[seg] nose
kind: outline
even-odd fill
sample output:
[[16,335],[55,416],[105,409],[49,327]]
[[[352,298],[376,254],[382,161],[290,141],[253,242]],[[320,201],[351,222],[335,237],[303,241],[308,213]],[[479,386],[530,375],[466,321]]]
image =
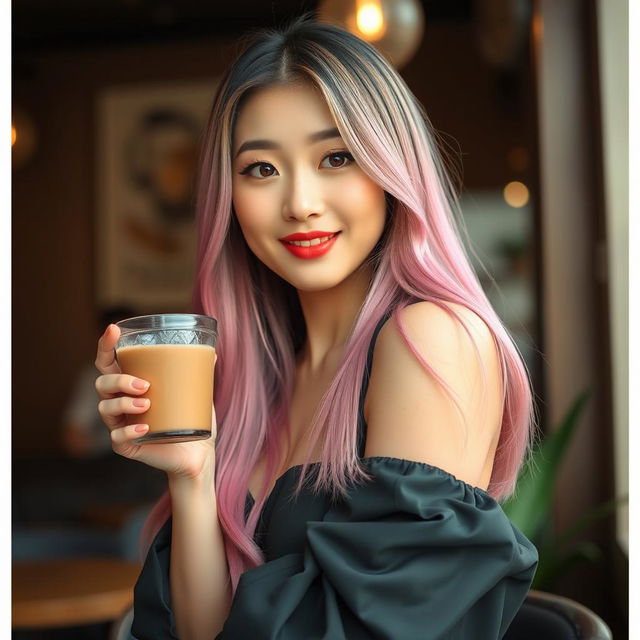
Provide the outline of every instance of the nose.
[[311,216],[316,216],[324,214],[324,200],[322,196],[322,191],[318,179],[309,172],[301,170],[294,173],[291,177],[283,201],[282,214],[285,220],[304,220]]

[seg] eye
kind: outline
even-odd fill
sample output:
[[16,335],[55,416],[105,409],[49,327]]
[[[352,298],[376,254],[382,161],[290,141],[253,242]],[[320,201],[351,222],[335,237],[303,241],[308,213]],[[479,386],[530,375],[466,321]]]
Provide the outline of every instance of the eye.
[[[324,157],[322,166],[332,168],[340,168],[346,166],[352,162],[354,162],[354,159],[351,153],[340,151],[342,152],[333,152]],[[325,159],[329,161],[328,165],[324,164]]]
[[[254,162],[243,169],[240,173],[242,175],[249,175],[250,177],[259,178],[257,179],[267,178],[277,174],[277,170],[271,164],[263,162]],[[256,175],[255,169],[258,170]]]

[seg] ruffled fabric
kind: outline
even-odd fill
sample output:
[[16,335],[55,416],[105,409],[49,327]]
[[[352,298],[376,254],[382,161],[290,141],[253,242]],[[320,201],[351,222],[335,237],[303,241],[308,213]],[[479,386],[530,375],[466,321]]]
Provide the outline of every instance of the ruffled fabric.
[[[492,640],[501,639],[526,596],[539,558],[533,544],[511,523],[497,502],[487,492],[462,482],[444,470],[426,464],[394,458],[374,457],[361,460],[373,481],[353,487],[346,499],[330,506],[315,520],[306,521],[304,539],[291,547],[290,551],[242,574],[227,621],[217,640],[365,640],[443,639],[452,640]],[[153,544],[136,588],[134,636],[138,638],[175,638],[170,607],[168,573],[167,535],[170,548],[170,530],[165,526]],[[293,485],[293,477],[284,475],[283,483]],[[298,502],[314,497],[303,492]]]

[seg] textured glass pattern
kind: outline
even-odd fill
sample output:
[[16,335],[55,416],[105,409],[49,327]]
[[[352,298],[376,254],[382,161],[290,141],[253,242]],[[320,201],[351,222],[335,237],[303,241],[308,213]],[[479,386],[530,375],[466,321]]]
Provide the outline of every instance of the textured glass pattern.
[[215,336],[212,332],[206,331],[190,330],[184,329],[182,330],[168,330],[138,331],[122,334],[118,343],[118,348],[129,346],[140,345],[177,344],[178,345],[201,345],[214,346],[215,342]]

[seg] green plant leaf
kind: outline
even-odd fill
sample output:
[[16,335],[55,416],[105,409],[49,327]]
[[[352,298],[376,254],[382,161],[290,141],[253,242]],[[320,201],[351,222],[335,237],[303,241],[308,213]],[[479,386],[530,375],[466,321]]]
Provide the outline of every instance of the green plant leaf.
[[531,588],[536,589],[549,590],[563,573],[582,561],[596,562],[601,559],[603,555],[600,548],[588,541],[583,541],[573,545],[563,554],[561,550],[563,546],[570,542],[576,535],[613,511],[621,504],[628,502],[628,494],[597,506],[585,514],[557,537],[548,536],[548,541],[540,545],[539,554],[539,562],[534,581]]
[[575,566],[583,562],[597,563],[601,561],[604,555],[601,549],[594,543],[587,541],[582,541],[573,546],[572,549],[563,554],[558,554],[554,548],[546,548],[540,551],[540,555],[541,561],[538,567],[531,586],[532,589],[551,590],[561,576],[566,573]]
[[544,440],[533,452],[521,470],[513,496],[501,506],[512,522],[529,538],[533,540],[538,536],[551,510],[556,479],[561,464],[587,400],[591,392],[588,388],[580,394],[558,427],[548,435]]

